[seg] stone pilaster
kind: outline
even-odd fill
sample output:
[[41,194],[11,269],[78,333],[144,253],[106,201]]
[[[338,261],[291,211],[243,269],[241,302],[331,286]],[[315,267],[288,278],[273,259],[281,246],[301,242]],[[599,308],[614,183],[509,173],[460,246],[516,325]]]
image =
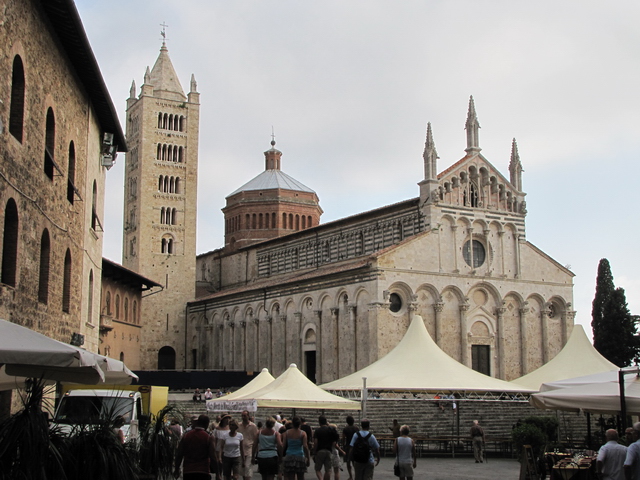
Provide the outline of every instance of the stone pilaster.
[[498,373],[497,377],[502,379],[506,379],[506,361],[505,357],[506,351],[505,345],[504,328],[504,321],[503,317],[506,310],[503,306],[496,309],[497,329],[496,336],[497,334],[497,345],[498,369]]
[[526,322],[526,316],[530,309],[526,306],[528,302],[525,302],[524,306],[519,309],[520,321],[520,334],[521,356],[521,375],[529,374],[528,351],[526,333],[527,329]]
[[469,309],[469,303],[464,303],[459,306],[460,314],[460,336],[461,358],[461,362],[463,365],[470,366],[469,361],[469,348],[468,341],[467,312]]
[[444,303],[440,297],[440,300],[434,303],[433,306],[435,314],[435,341],[438,346],[442,349],[442,314],[444,307]]

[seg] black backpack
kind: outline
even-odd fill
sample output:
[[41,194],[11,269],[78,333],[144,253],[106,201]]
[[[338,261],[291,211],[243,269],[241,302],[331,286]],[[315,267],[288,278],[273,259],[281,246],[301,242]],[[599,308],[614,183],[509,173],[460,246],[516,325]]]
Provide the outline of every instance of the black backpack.
[[355,433],[357,437],[353,447],[352,446],[351,459],[358,463],[366,463],[370,462],[371,448],[369,444],[369,439],[372,435],[370,431],[365,437],[360,435],[360,431]]

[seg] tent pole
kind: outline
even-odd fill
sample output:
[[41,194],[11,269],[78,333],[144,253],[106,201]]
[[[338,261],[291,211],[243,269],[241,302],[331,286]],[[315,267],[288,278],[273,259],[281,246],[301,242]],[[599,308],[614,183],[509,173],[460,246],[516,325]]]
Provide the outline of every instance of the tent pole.
[[362,415],[361,419],[366,418],[366,413],[367,393],[367,389],[366,385],[367,377],[362,377],[363,382],[361,405]]

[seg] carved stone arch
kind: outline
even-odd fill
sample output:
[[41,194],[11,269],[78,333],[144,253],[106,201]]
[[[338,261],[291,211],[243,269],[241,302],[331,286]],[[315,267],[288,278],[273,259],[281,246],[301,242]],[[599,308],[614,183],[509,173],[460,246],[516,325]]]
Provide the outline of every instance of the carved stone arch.
[[502,297],[499,291],[496,286],[491,283],[482,281],[475,284],[469,288],[467,296],[472,301],[472,295],[476,289],[483,289],[489,294],[490,298],[495,306],[500,306],[502,303]]
[[471,337],[482,337],[482,344],[493,344],[493,338],[496,334],[495,323],[490,317],[485,314],[480,314],[478,315],[470,315],[470,327],[469,329]]
[[328,292],[324,292],[319,295],[318,303],[317,301],[318,308],[315,310],[319,310],[323,311],[327,310],[333,306],[335,305],[335,301],[332,296],[327,293]]
[[248,304],[244,306],[243,314],[242,315],[244,319],[248,320],[254,317],[254,308],[249,304]]
[[268,314],[272,316],[276,316],[280,314],[281,310],[281,306],[280,301],[276,300],[273,300],[270,305],[268,309]]
[[293,315],[293,313],[298,310],[297,309],[295,302],[292,298],[288,298],[283,302],[285,307],[281,310],[281,314],[285,314],[288,316]]
[[343,308],[344,306],[349,304],[353,300],[346,288],[342,287],[337,291],[334,298],[335,302],[335,307],[339,308]]
[[494,220],[495,221],[490,222],[489,227],[492,231],[495,231],[499,233],[504,232],[504,227],[502,223]]
[[481,166],[479,170],[480,180],[481,178],[480,186],[483,187],[489,185],[489,173],[488,169],[484,166]]
[[301,295],[298,305],[298,311],[305,313],[313,311],[315,304],[313,298],[310,294],[306,294],[302,296]]
[[552,296],[547,302],[545,306],[546,313],[548,320],[548,329],[549,359],[553,358],[565,345],[571,331],[571,327],[573,324],[573,317],[569,312],[571,304],[563,298],[559,296]]
[[458,217],[456,220],[456,225],[461,228],[464,229],[468,229],[472,227],[472,225],[469,219],[465,217]]
[[445,214],[440,217],[440,223],[444,226],[446,221],[446,224],[450,227],[456,225],[456,219],[452,216],[448,214]]
[[479,227],[480,232],[483,232],[488,229],[488,224],[485,220],[481,219],[477,219],[473,221],[473,225],[474,231],[475,231],[479,230],[475,227]]
[[543,365],[547,360],[547,340],[548,332],[546,329],[545,307],[546,301],[542,295],[536,293],[528,296],[526,300],[527,304],[527,310],[525,314],[526,331],[524,336],[527,340],[526,351],[527,349],[527,356],[526,363],[528,368],[527,373],[536,369]]

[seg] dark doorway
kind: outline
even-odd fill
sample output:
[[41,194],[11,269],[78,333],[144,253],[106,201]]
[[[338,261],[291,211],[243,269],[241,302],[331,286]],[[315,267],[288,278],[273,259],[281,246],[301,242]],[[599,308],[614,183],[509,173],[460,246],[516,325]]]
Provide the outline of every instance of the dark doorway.
[[316,350],[312,351],[306,351],[305,355],[306,377],[314,383],[316,383]]
[[176,356],[175,351],[172,347],[166,346],[160,349],[158,353],[158,370],[175,370]]
[[490,345],[472,345],[472,369],[486,375],[490,375]]
[[192,349],[191,353],[192,359],[192,369],[196,369],[198,368],[197,355],[197,349]]

